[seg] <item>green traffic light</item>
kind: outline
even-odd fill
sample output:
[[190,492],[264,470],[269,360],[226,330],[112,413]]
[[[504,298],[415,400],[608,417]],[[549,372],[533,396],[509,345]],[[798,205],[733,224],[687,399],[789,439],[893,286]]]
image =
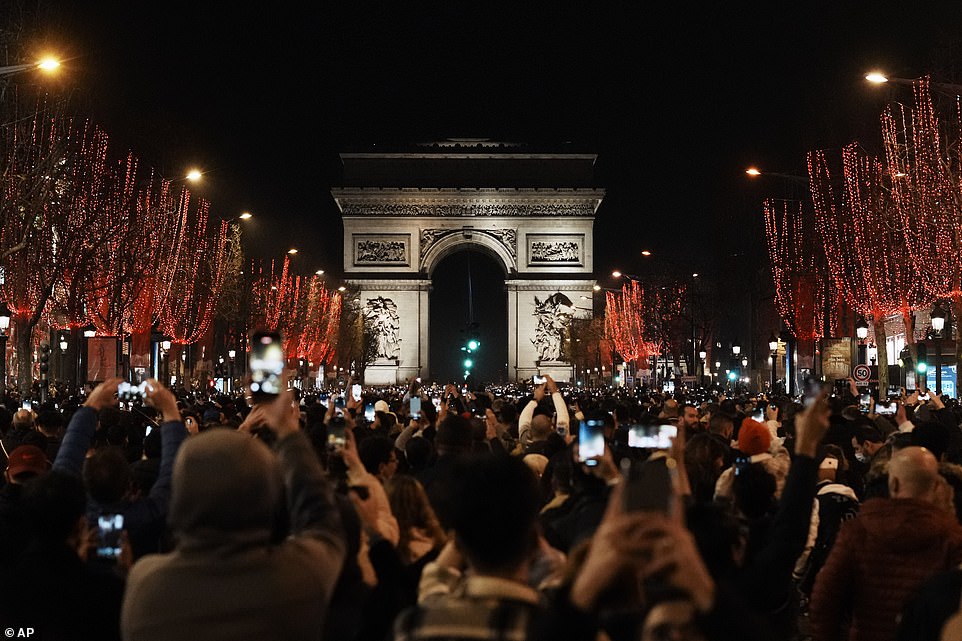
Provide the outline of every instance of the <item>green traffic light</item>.
[[479,341],[473,339],[469,341],[467,346],[469,350],[477,350],[480,345]]
[[470,359],[465,359],[464,362],[464,366],[466,369],[470,369],[473,365],[473,361]]
[[923,362],[919,362],[921,363],[918,363],[917,368],[916,368],[919,373],[925,373],[927,370],[927,363]]

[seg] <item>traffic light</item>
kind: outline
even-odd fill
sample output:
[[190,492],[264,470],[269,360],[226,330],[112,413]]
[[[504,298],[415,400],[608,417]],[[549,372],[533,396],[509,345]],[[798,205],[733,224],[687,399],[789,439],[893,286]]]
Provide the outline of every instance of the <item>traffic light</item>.
[[48,343],[45,342],[40,345],[40,370],[41,374],[44,379],[49,371],[50,347]]
[[480,347],[480,342],[476,339],[472,338],[472,339],[468,341],[467,347],[467,351],[472,352],[476,350]]
[[470,359],[465,359],[463,363],[465,369],[468,370],[473,366],[473,361]]
[[917,358],[916,371],[919,373],[924,375],[927,371],[928,367],[927,354],[927,347],[925,343],[919,342],[917,345]]

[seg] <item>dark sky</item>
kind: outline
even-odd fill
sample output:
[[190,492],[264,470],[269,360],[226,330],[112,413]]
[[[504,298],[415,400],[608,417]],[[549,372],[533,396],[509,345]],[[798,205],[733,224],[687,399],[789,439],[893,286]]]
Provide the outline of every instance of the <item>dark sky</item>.
[[479,136],[536,143],[565,142],[599,154],[597,181],[609,191],[596,221],[597,272],[637,269],[642,246],[666,256],[701,259],[728,253],[760,233],[760,199],[788,188],[772,177],[749,184],[742,171],[749,164],[781,172],[804,172],[804,151],[814,147],[836,148],[858,135],[873,143],[884,94],[860,81],[865,71],[878,66],[905,78],[948,67],[954,51],[946,44],[962,27],[958,3],[926,2],[924,14],[913,3],[838,1],[743,3],[616,3],[632,9],[605,9],[606,3],[440,3],[327,1],[309,3],[135,2],[65,0],[59,3],[61,39],[85,110],[106,127],[118,145],[174,177],[193,164],[209,172],[201,192],[225,218],[249,209],[258,216],[247,237],[254,254],[277,255],[295,244],[305,265],[339,272],[341,225],[328,189],[338,181],[337,151],[453,137]]

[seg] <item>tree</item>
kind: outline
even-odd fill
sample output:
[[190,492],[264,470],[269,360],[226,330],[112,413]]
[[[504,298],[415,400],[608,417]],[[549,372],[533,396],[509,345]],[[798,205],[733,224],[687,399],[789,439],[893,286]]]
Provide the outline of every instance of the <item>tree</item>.
[[[914,82],[914,102],[911,107],[897,102],[888,105],[882,116],[882,136],[885,153],[884,173],[887,179],[890,197],[898,213],[897,223],[912,268],[913,280],[924,287],[929,297],[950,299],[954,319],[962,319],[962,116],[955,98],[951,99],[947,108],[940,114],[933,99],[929,77]],[[962,364],[962,340],[956,340],[956,361]]]
[[[851,143],[842,149],[841,194],[837,193],[834,184],[837,173],[830,169],[823,151],[809,153],[811,188],[818,227],[833,282],[843,291],[850,305],[864,316],[872,318],[876,343],[879,350],[879,387],[883,390],[888,388],[885,318],[897,313],[908,319],[911,312],[930,302],[921,283],[906,242],[896,202],[892,198],[889,176],[879,160],[866,154],[857,143]],[[912,333],[911,323],[906,324],[906,337]]]

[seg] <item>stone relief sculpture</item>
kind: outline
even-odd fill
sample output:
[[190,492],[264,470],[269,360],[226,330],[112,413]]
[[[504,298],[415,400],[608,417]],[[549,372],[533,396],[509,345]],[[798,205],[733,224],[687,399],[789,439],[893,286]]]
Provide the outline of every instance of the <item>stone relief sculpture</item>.
[[572,301],[562,293],[558,292],[542,301],[535,295],[535,310],[534,314],[537,318],[535,338],[531,341],[534,345],[541,361],[557,362],[563,359],[563,342],[566,336],[574,310]]
[[442,203],[396,202],[357,203],[345,201],[342,206],[343,215],[450,217],[470,217],[483,216],[502,217],[555,216],[594,216],[596,206],[591,202],[555,203],[460,203],[454,204]]
[[404,241],[366,240],[358,240],[356,246],[355,262],[360,263],[399,263],[403,264],[407,262],[406,245]]
[[580,247],[578,242],[574,241],[556,241],[552,242],[542,241],[531,242],[531,249],[530,262],[580,262]]
[[[501,228],[497,229],[471,229],[471,233],[489,236],[498,241],[513,259],[517,259],[517,233],[515,229],[509,228]],[[420,254],[422,258],[430,249],[434,245],[446,236],[463,233],[464,229],[438,228],[421,229],[420,236]]]
[[400,358],[400,339],[399,335],[400,321],[396,305],[392,299],[381,297],[368,299],[364,309],[365,320],[377,341],[377,358],[392,359]]

